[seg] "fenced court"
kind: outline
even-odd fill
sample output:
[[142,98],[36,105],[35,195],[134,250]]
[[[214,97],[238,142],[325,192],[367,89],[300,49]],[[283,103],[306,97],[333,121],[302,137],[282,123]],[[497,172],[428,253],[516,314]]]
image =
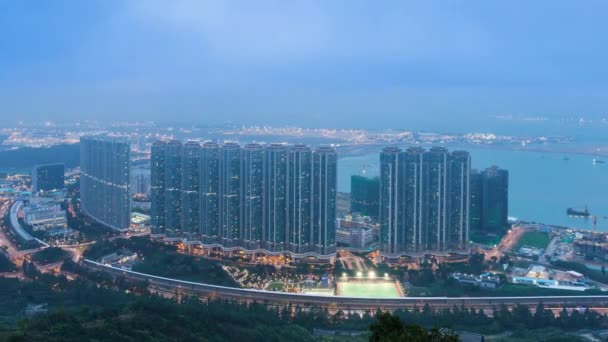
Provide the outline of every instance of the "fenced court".
[[394,280],[376,279],[350,279],[346,280],[341,280],[337,282],[337,296],[357,297],[380,298],[392,298],[403,297],[404,294],[398,282]]

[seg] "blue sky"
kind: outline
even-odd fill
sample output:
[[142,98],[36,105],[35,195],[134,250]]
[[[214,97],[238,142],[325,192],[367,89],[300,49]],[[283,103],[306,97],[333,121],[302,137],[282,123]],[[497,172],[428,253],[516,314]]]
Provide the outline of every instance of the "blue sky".
[[608,20],[608,1],[447,1],[284,1],[108,0],[66,1],[0,0],[0,116],[4,122],[41,120],[108,119],[193,121],[212,124],[230,121],[259,124],[391,128],[430,128],[435,125],[460,128],[496,115],[560,117],[574,115],[605,117],[608,100]]

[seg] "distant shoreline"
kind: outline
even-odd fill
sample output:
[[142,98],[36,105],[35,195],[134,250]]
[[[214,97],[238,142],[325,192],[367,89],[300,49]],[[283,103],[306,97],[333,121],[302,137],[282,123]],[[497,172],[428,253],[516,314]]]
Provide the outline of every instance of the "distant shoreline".
[[[481,149],[486,150],[509,151],[526,152],[545,153],[571,155],[602,156],[608,156],[608,147],[590,147],[572,146],[571,144],[557,145],[552,145],[551,147],[543,148],[538,146],[532,147],[527,147],[523,148],[518,146],[501,144],[486,145],[474,144],[413,144],[401,143],[397,144],[387,143],[375,143],[373,144],[363,144],[341,145],[337,147],[339,157],[354,157],[374,153],[380,153],[383,148],[389,146],[396,146],[404,148],[413,147],[419,147],[428,148],[438,146],[454,149]],[[600,151],[592,151],[594,150],[601,149]]]

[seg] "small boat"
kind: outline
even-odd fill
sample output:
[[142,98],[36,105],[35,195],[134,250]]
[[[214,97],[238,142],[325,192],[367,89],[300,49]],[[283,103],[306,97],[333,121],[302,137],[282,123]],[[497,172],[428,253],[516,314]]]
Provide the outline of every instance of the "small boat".
[[604,164],[605,162],[606,161],[596,158],[595,158],[592,160],[593,164]]

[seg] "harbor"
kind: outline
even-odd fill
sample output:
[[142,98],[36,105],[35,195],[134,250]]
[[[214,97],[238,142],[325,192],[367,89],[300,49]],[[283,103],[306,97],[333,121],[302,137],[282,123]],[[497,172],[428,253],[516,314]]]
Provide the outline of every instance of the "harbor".
[[[466,147],[466,151],[471,152],[472,168],[483,169],[492,165],[496,165],[509,171],[509,215],[531,222],[540,222],[551,225],[594,231],[594,219],[590,216],[598,214],[596,228],[598,232],[608,232],[608,220],[602,215],[608,215],[608,203],[605,199],[605,193],[608,188],[608,165],[593,163],[593,156],[584,154],[570,154],[529,151],[501,150]],[[361,174],[364,169],[365,175],[371,177],[378,176],[378,152],[366,151],[358,155],[341,157],[339,161],[338,192],[350,192],[350,175]],[[591,215],[586,218],[567,215],[567,208],[582,210],[587,206]],[[452,150],[458,146],[450,146]]]

